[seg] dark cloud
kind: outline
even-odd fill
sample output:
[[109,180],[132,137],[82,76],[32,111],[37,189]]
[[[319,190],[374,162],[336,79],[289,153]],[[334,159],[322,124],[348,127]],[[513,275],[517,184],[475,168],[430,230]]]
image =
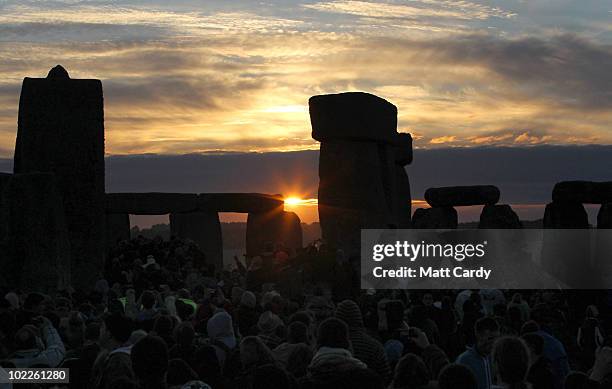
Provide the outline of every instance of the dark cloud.
[[[517,204],[535,203],[540,204],[550,201],[551,191],[556,182],[564,180],[612,180],[612,146],[534,146],[530,147],[480,147],[447,149],[415,150],[414,163],[408,167],[413,197],[421,200],[425,190],[430,187],[455,185],[498,184],[502,193],[502,201]],[[318,151],[300,151],[281,153],[225,153],[215,154],[111,156],[107,158],[107,192],[138,192],[157,191],[180,192],[233,192],[301,193],[305,196],[316,197],[318,181]],[[0,158],[0,171],[11,171],[11,161]]]
[[420,54],[433,63],[440,60],[445,63],[464,64],[483,66],[506,81],[523,96],[535,99],[546,97],[557,104],[575,107],[581,109],[612,109],[612,46],[591,41],[572,35],[563,35],[548,39],[534,38],[515,39],[511,40],[495,38],[490,36],[474,36],[441,40],[423,41],[414,45],[423,49]]

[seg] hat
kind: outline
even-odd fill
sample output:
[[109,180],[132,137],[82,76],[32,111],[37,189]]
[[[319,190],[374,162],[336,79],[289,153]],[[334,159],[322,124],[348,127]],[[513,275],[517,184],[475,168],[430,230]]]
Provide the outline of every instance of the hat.
[[255,294],[250,291],[245,291],[242,295],[240,301],[240,305],[243,305],[249,308],[255,308],[256,304],[256,298]]
[[354,301],[350,300],[344,300],[337,306],[336,317],[340,319],[346,323],[349,328],[360,328],[364,327],[363,320],[360,308]]
[[270,311],[265,311],[260,317],[257,324],[258,329],[263,333],[271,333],[275,331],[279,326],[283,325],[283,321],[279,316],[275,314]]
[[144,268],[145,268],[149,266],[150,265],[156,265],[156,261],[153,255],[148,255],[146,261],[146,263],[141,266]]
[[392,339],[387,341],[384,346],[385,353],[389,362],[397,362],[402,357],[404,349],[404,345],[398,340]]

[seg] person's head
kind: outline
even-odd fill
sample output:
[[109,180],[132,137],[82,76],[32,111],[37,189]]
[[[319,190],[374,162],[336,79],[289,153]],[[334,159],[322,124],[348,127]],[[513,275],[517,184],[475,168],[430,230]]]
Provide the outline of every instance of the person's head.
[[312,360],[313,356],[313,352],[311,348],[305,344],[296,344],[293,348],[288,357],[286,367],[287,371],[297,378],[303,377],[307,374],[308,368]]
[[177,314],[182,321],[186,321],[193,317],[193,316],[195,312],[194,307],[190,304],[186,303],[180,299],[178,299],[174,302]]
[[434,302],[434,298],[432,294],[430,293],[425,293],[423,296],[422,301],[423,305],[427,307],[432,306]]
[[162,315],[157,317],[154,323],[153,330],[157,335],[163,338],[170,338],[173,333],[175,322],[172,316],[166,315]]
[[477,381],[475,375],[469,368],[464,365],[452,363],[448,365],[440,371],[438,378],[438,383],[439,389],[477,389],[478,387]]
[[599,311],[596,305],[590,305],[586,308],[585,317],[588,318],[598,318],[599,316]]
[[536,333],[527,333],[520,337],[524,340],[528,347],[530,356],[530,360],[532,364],[534,363],[542,356],[544,347],[544,340],[542,336]]
[[490,354],[492,346],[495,341],[500,335],[500,330],[499,325],[495,319],[489,317],[485,317],[476,321],[474,329],[475,333],[476,345],[477,351],[483,355]]
[[118,314],[110,314],[105,317],[100,329],[100,336],[99,340],[101,346],[110,349],[115,348],[127,342],[133,330],[133,322],[126,316]]
[[188,382],[198,380],[198,376],[196,372],[182,359],[171,359],[168,364],[167,381],[168,385],[172,387],[177,386],[179,387]]
[[24,302],[23,307],[25,310],[30,311],[37,315],[42,315],[44,310],[44,306],[45,298],[42,294],[38,293],[29,293],[26,298]]
[[39,329],[32,325],[25,325],[15,332],[15,348],[18,350],[23,350],[42,349],[42,342],[39,335]]
[[336,311],[336,317],[341,320],[345,322],[349,328],[360,328],[364,327],[362,315],[361,311],[359,307],[354,301],[350,300],[345,300],[338,304]]
[[522,326],[520,332],[522,334],[537,332],[541,329],[539,325],[536,321],[532,320],[529,321],[525,322]]
[[283,326],[283,322],[281,318],[277,315],[270,311],[265,311],[267,312],[262,313],[258,321],[257,326],[260,334],[264,334],[268,335],[272,334],[276,334],[278,329]]
[[265,364],[274,363],[275,359],[271,351],[263,342],[259,337],[253,336],[246,336],[240,344],[240,357],[243,368],[248,369],[255,366],[260,366]]
[[232,317],[228,313],[224,311],[219,311],[210,318],[207,323],[207,332],[210,339],[215,340],[219,340],[224,341],[228,347],[233,348],[235,345],[235,336],[234,334]]
[[241,294],[240,301],[240,305],[247,308],[251,309],[255,309],[257,301],[256,297],[254,293],[250,291],[245,291]]
[[153,308],[155,304],[156,300],[155,294],[151,291],[147,290],[142,293],[141,298],[141,303],[144,308],[148,310]]
[[168,356],[168,350],[166,344],[163,339],[157,336],[153,336],[149,335],[136,343],[131,350],[131,358],[133,370],[142,387],[161,387],[165,381],[169,363]]
[[517,337],[508,337],[499,338],[495,342],[492,355],[494,370],[497,376],[499,382],[507,385],[513,388],[521,387],[525,380],[529,367],[529,351],[523,340]]
[[348,326],[341,320],[332,317],[324,320],[319,326],[317,334],[317,348],[325,347],[336,348],[341,348],[350,350],[351,348],[349,337]]
[[430,380],[430,374],[427,367],[421,358],[414,354],[410,353],[405,355],[401,358],[396,366],[391,387],[394,388],[405,388],[412,387],[416,388],[426,386]]
[[292,344],[301,343],[309,343],[309,336],[308,327],[304,323],[296,321],[290,324],[288,328],[287,341]]
[[194,344],[193,343],[195,338],[195,331],[192,324],[189,322],[181,322],[174,330],[174,336],[176,343],[183,348],[187,348]]

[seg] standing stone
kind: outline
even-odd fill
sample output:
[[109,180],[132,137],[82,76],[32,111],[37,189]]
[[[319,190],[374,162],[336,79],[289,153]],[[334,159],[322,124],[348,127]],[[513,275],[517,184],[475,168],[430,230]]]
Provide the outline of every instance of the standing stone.
[[55,292],[70,286],[70,247],[63,206],[54,175],[49,173],[14,174],[5,191],[5,206],[8,211],[8,250],[0,259],[3,276],[10,286],[32,291]]
[[482,205],[492,205],[498,203],[500,196],[500,192],[497,187],[490,185],[477,185],[473,186],[460,186],[450,187],[430,188],[425,191],[425,200],[433,207],[465,206]]
[[396,188],[395,189],[396,198],[393,203],[395,207],[394,215],[397,217],[397,224],[398,228],[410,228],[411,224],[411,217],[412,211],[410,182],[406,170],[405,166],[411,163],[413,159],[412,138],[410,134],[404,133],[400,133],[397,137],[393,148],[395,163],[395,170],[396,174],[395,181]]
[[[397,125],[397,108],[386,100],[370,94],[358,92],[315,96],[309,100],[309,106],[313,138],[321,142],[319,165],[319,189],[318,193],[319,213],[323,239],[333,247],[343,250],[347,257],[360,255],[360,230],[367,228],[395,228],[405,223],[406,215],[402,221],[398,213],[402,199],[398,192],[410,192],[406,181],[399,183],[397,179],[408,180],[398,172],[394,144],[398,140]],[[405,154],[401,154],[399,158],[400,164],[405,161]]]
[[573,181],[562,181],[554,185],[552,196],[553,202],[576,202],[586,204],[602,204],[612,202],[612,182]]
[[[7,214],[8,210],[6,206],[6,198],[5,193],[12,176],[12,174],[4,173],[0,173],[0,245],[2,244],[2,239],[6,236],[8,229],[8,223]],[[0,254],[2,249],[1,245],[0,247]]]
[[[6,189],[12,176],[11,174],[4,173],[0,173],[0,265],[9,262],[8,229],[8,209],[6,195]],[[8,281],[6,278],[7,274],[0,274],[0,287],[8,287]]]
[[121,213],[113,213],[109,214],[106,214],[106,241],[107,253],[118,245],[122,241],[130,240],[131,236],[130,231],[130,221],[129,214]]
[[597,217],[597,228],[602,229],[612,229],[612,202],[601,205]]
[[61,67],[56,67],[49,74],[48,79],[24,78],[19,105],[18,129],[14,161],[14,173],[43,172],[55,173],[66,216],[66,222],[70,238],[73,279],[76,287],[90,289],[103,266],[105,246],[104,183],[104,123],[102,86],[100,80],[86,80],[70,79],[67,72]]
[[[543,223],[544,230],[543,235],[541,266],[551,274],[557,277],[563,284],[571,288],[599,287],[598,282],[593,279],[593,275],[596,274],[592,259],[591,242],[589,227],[588,216],[582,203],[574,202],[553,202],[546,205]],[[577,230],[575,231],[562,231],[564,230]]]
[[522,224],[517,214],[513,210],[510,205],[503,204],[501,205],[485,205],[481,213],[478,228],[483,229],[517,229],[522,228]]
[[262,213],[249,213],[247,220],[246,248],[247,252],[247,256],[252,257],[259,255],[278,245],[282,245],[286,248],[296,251],[303,247],[303,240],[301,222],[298,216],[293,212],[285,212],[280,208],[273,211]]
[[411,189],[408,175],[404,167],[399,165],[395,167],[396,175],[396,181],[397,187],[396,191],[397,195],[396,205],[397,227],[403,229],[411,228],[411,215],[412,211],[411,202]]
[[553,201],[553,202],[546,205],[544,216],[543,225],[544,229],[585,229],[589,228],[588,216],[584,207],[581,203],[573,202],[562,203]]
[[456,229],[458,225],[458,215],[456,210],[452,207],[437,207],[435,208],[420,208],[415,211],[412,220],[412,225],[414,229]]
[[205,255],[207,263],[215,265],[216,272],[223,270],[223,247],[221,225],[217,211],[197,211],[199,212],[179,213],[170,213],[170,220],[171,234],[180,238],[193,240]]

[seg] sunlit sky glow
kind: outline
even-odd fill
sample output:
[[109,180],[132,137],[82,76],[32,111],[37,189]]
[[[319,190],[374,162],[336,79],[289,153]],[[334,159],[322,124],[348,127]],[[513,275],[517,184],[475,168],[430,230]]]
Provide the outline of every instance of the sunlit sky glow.
[[444,1],[424,0],[368,1],[337,0],[305,1],[140,1],[22,1],[0,0],[0,157],[10,157],[13,153],[20,85],[24,76],[42,77],[57,63],[63,64],[74,78],[100,78],[104,82],[107,154],[150,153],[185,153],[243,151],[283,151],[318,148],[311,138],[306,100],[315,94],[364,89],[388,99],[399,107],[399,130],[413,133],[416,146],[426,148],[455,146],[612,143],[612,22],[612,0],[570,0]]

